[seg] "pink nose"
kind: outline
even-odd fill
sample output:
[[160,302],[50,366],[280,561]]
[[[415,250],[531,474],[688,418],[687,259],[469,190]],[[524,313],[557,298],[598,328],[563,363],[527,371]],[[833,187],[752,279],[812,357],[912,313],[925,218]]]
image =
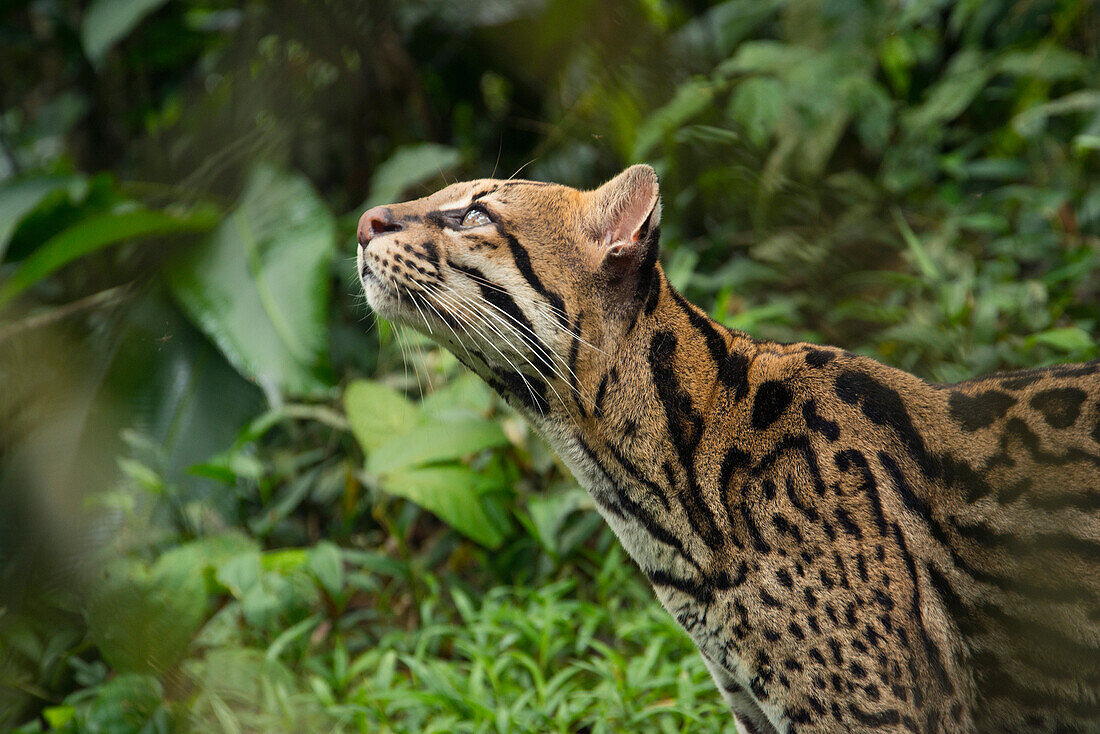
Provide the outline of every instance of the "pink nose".
[[394,221],[390,208],[383,206],[376,206],[365,212],[361,217],[358,224],[357,239],[360,244],[365,246],[375,237],[387,232],[400,231],[404,226]]

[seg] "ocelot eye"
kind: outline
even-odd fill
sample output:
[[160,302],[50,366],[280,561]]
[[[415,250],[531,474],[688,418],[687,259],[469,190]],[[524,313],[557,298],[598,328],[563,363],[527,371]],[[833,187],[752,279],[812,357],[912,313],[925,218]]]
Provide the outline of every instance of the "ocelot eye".
[[468,211],[463,218],[461,224],[465,227],[476,227],[491,223],[490,219],[484,211],[475,208]]

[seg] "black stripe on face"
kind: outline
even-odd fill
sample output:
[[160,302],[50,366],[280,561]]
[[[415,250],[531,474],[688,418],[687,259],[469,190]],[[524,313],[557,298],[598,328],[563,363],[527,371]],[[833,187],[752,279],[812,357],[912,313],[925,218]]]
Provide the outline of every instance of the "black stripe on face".
[[507,242],[517,268],[532,289],[546,299],[554,309],[554,313],[563,329],[569,328],[564,301],[560,295],[546,288],[533,269],[528,252],[518,241],[515,236],[500,227],[500,232]]
[[579,354],[581,325],[581,314],[578,313],[571,331],[571,341],[568,359],[568,363],[570,382],[574,402],[580,412],[581,416],[587,416],[587,412],[577,380],[577,362]]
[[448,258],[447,263],[451,268],[468,276],[478,288],[483,299],[508,316],[513,322],[509,325],[516,330],[525,344],[534,354],[540,369],[545,368],[552,374],[556,371],[554,362],[552,358],[553,354],[537,335],[532,324],[512,297],[499,285],[492,284],[478,268],[459,264]]
[[492,370],[496,380],[490,383],[492,387],[506,397],[511,396],[517,400],[530,411],[545,415],[549,408],[546,383],[537,377],[524,375],[517,372],[500,368],[496,368]]

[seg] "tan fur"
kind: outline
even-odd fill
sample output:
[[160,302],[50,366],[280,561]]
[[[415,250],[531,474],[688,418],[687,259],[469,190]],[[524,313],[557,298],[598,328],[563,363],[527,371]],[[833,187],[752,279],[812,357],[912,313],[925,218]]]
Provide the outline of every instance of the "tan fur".
[[[577,475],[669,610],[692,636],[744,731],[1100,732],[1100,364],[1072,365],[941,386],[836,348],[763,342],[716,324],[672,290],[656,261],[660,207],[653,169],[636,165],[594,193],[534,182],[484,180],[455,184],[427,198],[388,208],[394,230],[360,240],[359,267],[369,301],[383,315],[429,332],[529,418]],[[474,200],[494,219],[491,225],[466,230],[457,224],[465,212],[439,213],[441,203]]]

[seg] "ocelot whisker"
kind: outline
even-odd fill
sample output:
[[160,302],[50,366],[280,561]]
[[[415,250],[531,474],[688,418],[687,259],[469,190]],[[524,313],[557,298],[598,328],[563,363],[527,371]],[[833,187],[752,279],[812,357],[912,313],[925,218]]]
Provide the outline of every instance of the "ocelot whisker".
[[[510,324],[509,327],[534,354],[551,368],[557,376],[570,385],[571,389],[583,399],[591,401],[572,383],[580,381],[563,357],[547,347],[543,347],[540,342],[532,342],[524,332],[530,330],[528,326],[518,321],[513,315],[508,313],[495,304],[486,301],[488,306],[509,320],[514,326]],[[569,380],[554,363],[554,359],[558,361],[565,370],[573,377],[573,381]],[[532,333],[531,335],[536,341],[538,338],[537,334]]]
[[[537,348],[515,327],[489,311],[483,311],[485,316],[494,318],[501,327],[506,328],[519,339],[521,343],[531,351],[553,370],[556,375],[564,381],[569,382],[546,356],[543,352],[549,352],[549,349]],[[517,350],[524,359],[555,394],[567,412],[569,409],[563,398],[539,367],[532,362],[521,350]],[[503,333],[494,328],[495,332],[511,346],[516,347]],[[495,304],[487,304],[514,321],[514,317],[495,306]],[[471,307],[482,308],[483,304],[470,301]],[[528,328],[521,324],[524,329]]]
[[[497,352],[520,378],[524,384],[534,404],[539,407],[540,414],[545,418],[545,413],[543,412],[533,389],[523,373],[497,346],[497,345],[480,330],[472,319],[469,326],[480,336],[481,340]],[[508,341],[503,335],[499,335],[504,342],[508,344]],[[491,324],[484,324],[491,328]],[[469,305],[474,306],[473,301]]]
[[[564,376],[551,360],[547,358],[546,353],[549,352],[551,356],[558,356],[547,348],[537,347],[531,343],[520,330],[528,328],[521,324],[518,328],[491,311],[484,311],[486,316],[494,318],[501,327],[507,329],[519,339],[521,343],[533,353],[545,364],[564,382],[569,383],[568,379]],[[558,398],[566,412],[570,412],[568,406],[553,385],[552,381],[547,379],[546,375],[524,354],[525,359],[546,383]],[[506,316],[514,322],[514,318],[491,303],[487,304],[488,305]],[[584,397],[577,388],[570,385],[582,398]]]
[[[564,321],[569,321],[569,315],[551,304],[513,293],[491,281],[471,273],[463,272],[463,276],[494,290],[507,295],[517,301],[548,312],[552,315],[560,316]],[[572,338],[577,339],[579,343],[592,349],[604,356],[610,356],[607,352],[592,344],[570,329],[563,326],[554,319],[554,327],[562,331]]]

